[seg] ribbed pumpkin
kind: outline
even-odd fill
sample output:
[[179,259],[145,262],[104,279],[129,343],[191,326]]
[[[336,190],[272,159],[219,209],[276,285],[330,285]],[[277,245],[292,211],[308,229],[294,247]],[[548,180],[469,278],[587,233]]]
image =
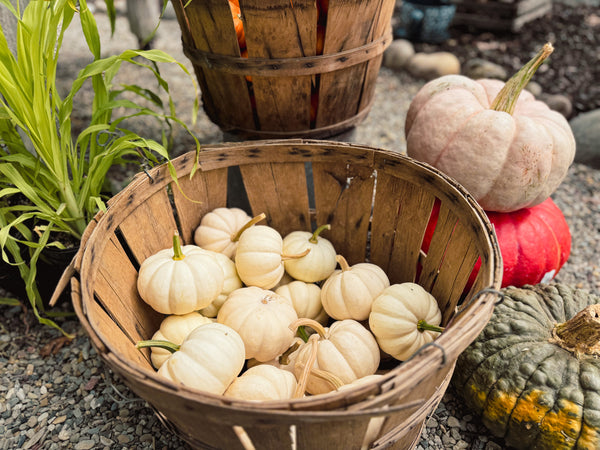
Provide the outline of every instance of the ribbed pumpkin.
[[[307,392],[314,395],[327,393],[344,384],[350,383],[365,376],[374,374],[379,366],[380,358],[380,351],[375,338],[361,323],[351,319],[335,321],[329,327],[325,328],[315,321],[310,319],[300,319],[289,327],[308,326],[318,332],[310,337],[307,343],[300,347],[294,361],[294,372],[298,380],[302,380],[306,367],[310,368],[306,388]],[[314,347],[312,340],[316,340],[316,353]],[[330,377],[337,379],[333,383],[329,381]],[[326,373],[328,377],[322,377]]]
[[370,263],[360,263],[350,266],[342,255],[337,255],[337,260],[342,268],[333,272],[322,285],[321,294],[321,301],[324,309],[329,316],[337,320],[351,319],[359,321],[366,320],[369,316],[373,301],[390,283],[386,273],[377,265]]
[[406,117],[405,130],[408,156],[432,165],[458,181],[470,192],[485,210],[506,212],[536,205],[548,198],[564,179],[575,155],[575,138],[565,117],[534,98],[533,94],[522,90],[537,68],[552,50],[552,46],[547,43],[542,51],[505,84],[498,80],[475,80],[459,75],[442,76],[425,84],[412,100]]
[[137,280],[137,287],[140,297],[155,310],[163,314],[186,314],[206,307],[214,301],[223,290],[224,280],[223,269],[214,256],[215,253],[193,245],[181,246],[177,231],[173,237],[173,247],[161,250],[145,259],[141,264]]
[[238,232],[252,219],[246,212],[238,208],[230,208],[220,207],[204,215],[199,226],[196,229],[194,233],[194,240],[195,244],[205,249],[225,254],[228,258],[234,258],[237,247]]
[[492,433],[505,439],[507,445],[520,449],[556,450],[567,449],[600,449],[600,311],[600,297],[564,284],[553,283],[503,289],[504,299],[495,309],[490,320],[478,338],[459,356],[452,383],[458,393],[464,398],[466,405],[479,415]]
[[[182,315],[170,315],[164,318],[159,328],[152,337],[152,340],[165,340],[177,345],[181,345],[190,332],[199,326],[213,322],[213,320],[195,311]],[[151,359],[153,366],[157,369],[172,355],[171,351],[158,347],[151,348]]]
[[294,333],[289,327],[298,317],[291,300],[267,290],[262,289],[255,286],[250,286],[233,291],[222,306],[217,316],[217,321],[234,329],[241,337],[244,342],[246,359],[254,358],[262,363],[273,359],[285,352],[290,346],[294,338]]
[[321,288],[316,284],[295,280],[287,284],[281,286],[274,290],[275,293],[291,300],[299,318],[307,318],[315,320],[323,325],[327,324],[329,317],[322,306],[321,299]]
[[284,400],[293,398],[296,390],[297,384],[296,378],[292,372],[267,364],[259,364],[248,369],[233,381],[224,394],[227,397],[256,401],[271,400]]

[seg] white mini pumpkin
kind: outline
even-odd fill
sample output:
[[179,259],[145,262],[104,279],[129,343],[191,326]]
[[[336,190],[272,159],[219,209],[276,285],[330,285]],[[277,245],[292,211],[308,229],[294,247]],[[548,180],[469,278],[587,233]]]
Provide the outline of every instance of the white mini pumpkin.
[[296,279],[305,282],[318,282],[323,280],[333,273],[337,265],[336,256],[336,252],[330,241],[320,236],[321,231],[330,229],[330,225],[323,225],[313,233],[302,231],[294,231],[285,236],[283,240],[283,254],[298,254],[308,249],[310,250],[308,254],[300,258],[294,258],[283,261],[286,272]]
[[299,317],[313,319],[324,325],[328,322],[329,317],[322,306],[321,299],[321,288],[316,284],[296,280],[279,287],[274,292],[278,294],[290,299]]
[[[329,328],[324,328],[316,322],[308,319],[300,319],[292,326],[309,326],[317,331],[319,335],[316,354],[311,370],[319,370],[327,372],[338,378],[342,384],[347,384],[365,376],[374,374],[379,366],[380,358],[380,350],[374,337],[365,327],[355,320],[348,319],[334,322]],[[306,391],[313,395],[329,392],[338,388],[339,386],[313,374],[309,374],[306,386]],[[311,359],[312,345],[307,344],[300,348],[295,359],[294,370],[297,379],[301,379],[303,371]],[[314,339],[314,334],[309,340]]]
[[188,245],[181,247],[178,232],[173,235],[173,248],[161,250],[143,261],[138,274],[137,287],[140,297],[155,310],[163,314],[186,314],[206,307],[222,292],[224,281],[224,274],[221,266],[213,256],[205,250],[195,245]]
[[231,208],[221,207],[213,210],[202,217],[200,224],[196,229],[194,233],[194,240],[195,244],[205,249],[225,254],[228,258],[234,258],[237,245],[238,232],[252,219],[246,212],[238,208]]
[[189,334],[178,349],[160,367],[158,374],[172,381],[197,389],[214,394],[221,395],[239,374],[244,366],[244,345],[240,336],[231,328],[219,323],[210,323],[196,328]]
[[235,258],[235,263],[238,274],[243,283],[249,286],[256,286],[265,289],[269,289],[275,286],[283,276],[284,272],[284,267],[282,257],[282,236],[274,229],[264,225],[257,225],[244,231],[240,237]]
[[443,329],[439,327],[442,317],[438,304],[433,296],[418,284],[407,282],[408,283],[394,284],[387,288],[374,300],[369,318],[369,326],[382,350],[398,360],[404,361],[411,357],[419,348],[435,339]]
[[262,363],[273,359],[285,352],[290,346],[294,338],[294,333],[288,326],[298,318],[290,300],[271,291],[265,290],[254,286],[250,286],[232,292],[219,311],[217,318],[218,322],[227,325],[239,333],[245,345],[245,355],[246,359],[254,358]]
[[297,386],[297,382],[294,374],[289,371],[267,364],[261,364],[250,368],[241,375],[235,379],[224,393],[225,397],[232,397],[245,400],[257,401],[276,400],[285,400],[293,398]]
[[323,284],[321,292],[321,301],[325,310],[329,316],[337,320],[352,319],[360,321],[367,319],[371,310],[371,305],[376,296],[391,284],[386,274],[379,266],[369,263],[360,263],[350,266],[342,256],[338,254],[337,258],[342,270],[336,270]]
[[[163,340],[168,341],[174,344],[181,345],[184,340],[192,330],[201,325],[212,323],[213,320],[195,311],[190,313],[182,315],[169,315],[162,320],[159,330],[156,331],[152,337],[152,340]],[[151,350],[151,359],[153,366],[157,369],[173,354],[169,351],[159,347],[153,347]]]

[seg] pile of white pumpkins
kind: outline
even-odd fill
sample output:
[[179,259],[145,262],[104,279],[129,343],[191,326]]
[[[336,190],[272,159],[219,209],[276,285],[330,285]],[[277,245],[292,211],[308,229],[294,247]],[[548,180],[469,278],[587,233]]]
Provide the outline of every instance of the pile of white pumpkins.
[[138,342],[137,348],[151,347],[151,362],[162,377],[202,391],[247,400],[284,400],[326,393],[376,377],[382,354],[403,361],[440,334],[441,313],[435,299],[418,284],[406,283],[392,285],[384,271],[375,264],[364,262],[350,266],[329,241],[320,235],[329,225],[320,226],[315,232],[294,231],[283,238],[275,228],[257,224],[265,218],[264,214],[252,218],[241,209],[222,207],[207,213],[194,233],[194,245],[181,245],[177,231],[173,237],[173,248],[162,250],[147,258],[140,266],[137,286],[140,297],[154,309],[166,316],[151,340]]

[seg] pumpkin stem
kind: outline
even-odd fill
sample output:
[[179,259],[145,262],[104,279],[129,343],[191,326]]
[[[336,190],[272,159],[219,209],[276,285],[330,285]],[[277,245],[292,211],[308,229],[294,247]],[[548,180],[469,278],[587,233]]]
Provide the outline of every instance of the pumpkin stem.
[[311,371],[311,375],[320,379],[324,381],[330,385],[335,390],[339,389],[345,385],[341,378],[330,372],[321,369],[313,368]]
[[434,325],[428,323],[423,319],[422,319],[417,322],[417,327],[418,331],[422,332],[425,331],[432,331],[441,333],[444,331],[444,327],[442,327]]
[[300,398],[304,395],[309,377],[317,356],[318,346],[318,335],[312,335],[309,340],[311,347],[311,351],[307,363],[304,368],[297,385],[294,393],[293,398]]
[[572,352],[577,356],[584,354],[591,354],[600,355],[600,304],[594,304],[585,308],[568,321],[558,324],[553,328],[551,342],[555,343],[567,350]]
[[338,254],[337,256],[336,254],[336,260],[340,266],[342,271],[344,272],[350,270],[351,267],[350,266],[347,261],[343,256]]
[[318,242],[318,238],[321,232],[325,230],[329,230],[332,228],[331,227],[328,223],[317,228],[314,232],[309,240],[309,242],[313,244],[317,244]]
[[290,355],[296,351],[300,347],[300,343],[296,341],[293,345],[288,348],[283,354],[279,356],[278,360],[279,364],[284,365],[284,366],[289,364],[290,362]]
[[289,327],[294,332],[298,331],[299,327],[304,326],[308,326],[317,332],[321,338],[325,338],[326,331],[324,327],[318,322],[312,319],[306,318],[300,318],[290,324]]
[[173,251],[174,253],[173,260],[177,261],[182,260],[186,257],[185,256],[182,251],[180,238],[177,230],[176,229],[173,235]]
[[145,340],[136,342],[136,348],[140,349],[142,348],[155,347],[164,349],[174,353],[180,349],[180,345],[172,343],[172,342],[164,340]]
[[554,49],[551,43],[546,43],[542,49],[536,55],[536,56],[527,63],[515,74],[507,81],[492,103],[491,109],[497,111],[503,111],[509,114],[513,113],[520,94],[537,70],[541,65],[553,51]]
[[307,332],[306,331],[304,326],[300,326],[297,328],[297,332],[299,336],[304,342],[308,342],[309,336]]
[[237,242],[240,238],[242,233],[249,228],[259,222],[266,218],[266,217],[265,213],[261,213],[253,218],[241,227],[238,231],[231,239],[232,242]]
[[294,255],[290,255],[284,254],[281,255],[282,260],[299,259],[307,255],[311,250],[309,247],[302,252],[298,254]]

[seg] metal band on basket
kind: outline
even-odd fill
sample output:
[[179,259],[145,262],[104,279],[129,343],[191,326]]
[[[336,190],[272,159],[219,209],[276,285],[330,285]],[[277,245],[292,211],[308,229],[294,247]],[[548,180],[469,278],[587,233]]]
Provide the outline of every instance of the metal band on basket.
[[445,365],[447,361],[446,352],[444,348],[440,345],[434,341],[425,344],[420,347],[412,356],[403,362],[405,363],[413,359],[422,352],[425,348],[430,347],[436,347],[440,349],[442,354],[442,360],[441,365],[443,366]]
[[331,72],[342,69],[368,61],[383,53],[393,40],[391,29],[384,36],[365,45],[337,53],[314,56],[309,56],[294,58],[247,58],[217,54],[200,50],[183,43],[183,51],[193,64],[209,69],[243,76],[247,75],[260,76],[303,76]]

